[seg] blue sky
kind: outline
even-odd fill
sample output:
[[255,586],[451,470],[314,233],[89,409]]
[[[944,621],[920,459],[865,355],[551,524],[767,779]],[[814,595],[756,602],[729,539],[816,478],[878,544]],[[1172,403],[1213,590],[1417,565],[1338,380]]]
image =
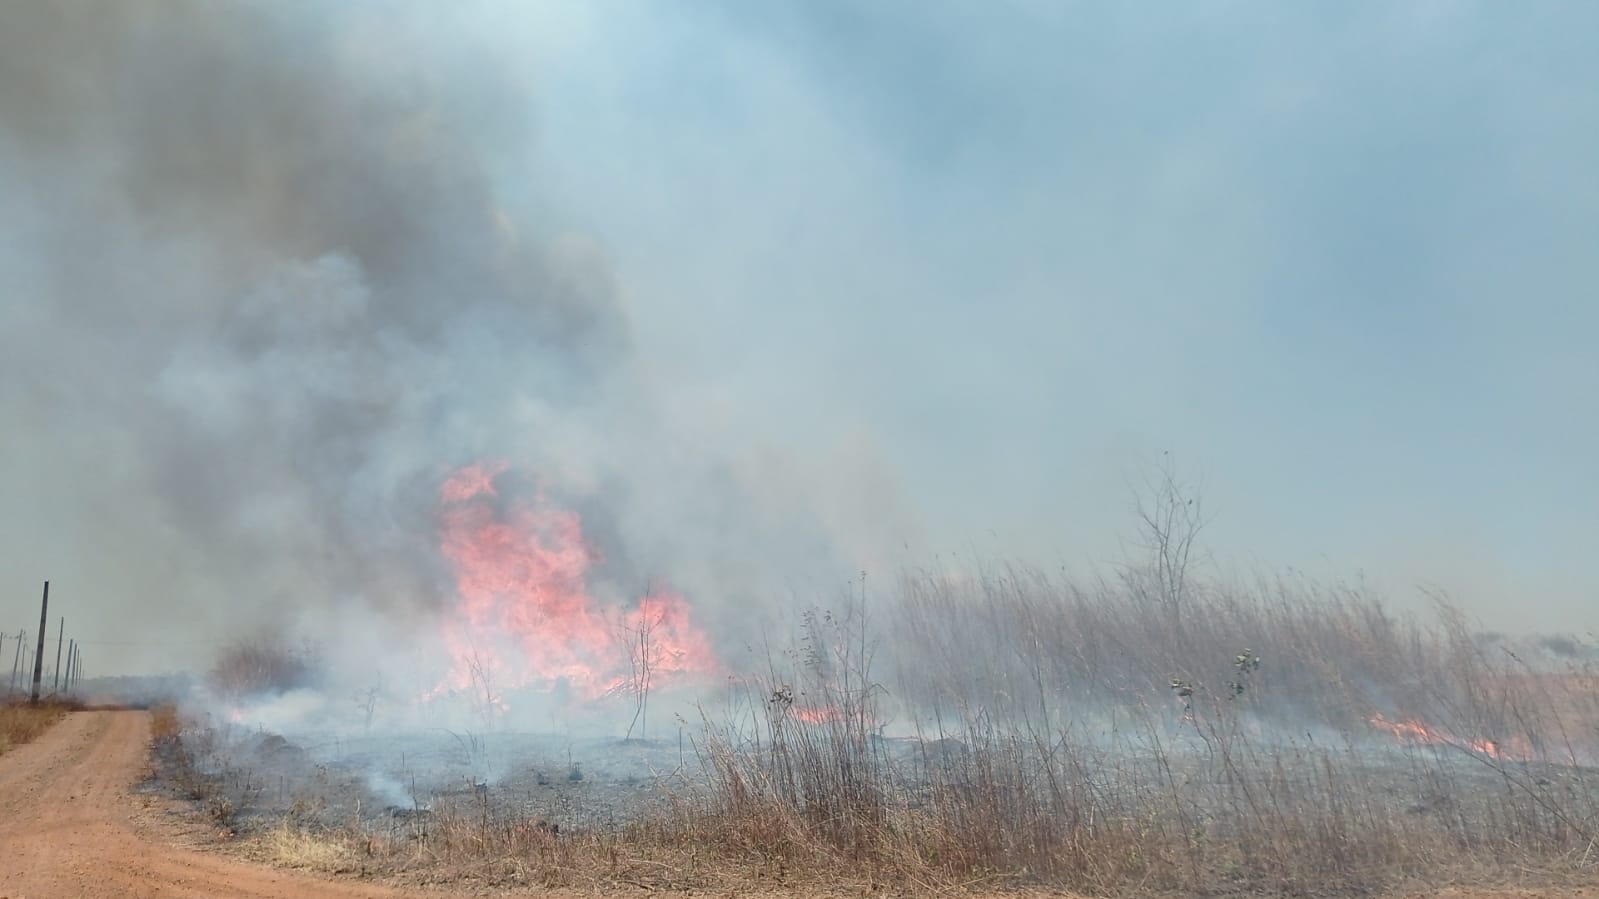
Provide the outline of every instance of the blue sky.
[[1139,460],[1169,448],[1204,484],[1216,521],[1210,537],[1220,559],[1372,576],[1404,598],[1418,582],[1444,585],[1493,626],[1599,627],[1599,578],[1583,560],[1599,536],[1599,350],[1599,177],[1599,53],[1599,7],[1580,4],[1223,3],[1160,8],[1142,4],[817,2],[804,4],[558,5],[505,18],[500,39],[532,38],[537,160],[504,159],[504,179],[557,229],[592,236],[614,260],[643,344],[666,373],[724,397],[750,439],[821,454],[843,442],[895,483],[912,554],[975,550],[1080,562],[1110,559],[1128,526],[1126,476]]

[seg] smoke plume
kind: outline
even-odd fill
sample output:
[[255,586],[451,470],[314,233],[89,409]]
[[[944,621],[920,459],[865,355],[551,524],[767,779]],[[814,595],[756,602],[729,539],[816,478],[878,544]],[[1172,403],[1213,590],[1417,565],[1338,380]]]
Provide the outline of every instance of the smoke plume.
[[[3,541],[18,551],[4,572],[9,583],[56,577],[64,607],[101,616],[88,630],[127,637],[122,662],[169,668],[188,644],[260,626],[356,629],[349,615],[403,623],[435,610],[451,588],[437,551],[437,487],[451,470],[481,457],[511,460],[585,514],[589,537],[606,545],[606,575],[618,595],[636,594],[647,577],[679,576],[701,591],[736,592],[739,573],[715,565],[739,553],[684,542],[708,532],[671,519],[678,514],[744,534],[759,532],[732,471],[672,435],[633,352],[624,300],[600,250],[502,206],[492,173],[503,161],[530,158],[539,125],[531,90],[485,44],[419,39],[438,26],[424,12],[354,4],[35,3],[9,8],[0,35],[0,176],[7,214],[0,218],[0,410],[8,432],[0,450],[7,477]],[[675,576],[664,569],[672,555],[696,559]]]

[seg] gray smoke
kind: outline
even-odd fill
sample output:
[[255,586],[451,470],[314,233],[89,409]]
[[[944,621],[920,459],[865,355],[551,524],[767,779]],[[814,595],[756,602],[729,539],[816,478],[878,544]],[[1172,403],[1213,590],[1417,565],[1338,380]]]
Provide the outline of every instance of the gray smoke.
[[0,411],[0,467],[6,474],[0,542],[13,551],[0,569],[7,585],[55,577],[61,606],[85,632],[124,636],[131,647],[98,651],[140,668],[181,668],[186,646],[267,624],[289,628],[328,609],[402,625],[436,607],[448,588],[434,548],[436,486],[454,466],[488,455],[548,478],[594,516],[618,585],[676,573],[713,604],[745,588],[750,544],[782,545],[815,559],[830,551],[803,515],[754,516],[739,475],[672,433],[632,353],[627,311],[600,250],[503,208],[493,180],[494,167],[530,156],[537,132],[535,97],[489,49],[469,41],[419,40],[436,26],[424,10],[360,4],[72,2],[7,5],[0,35]]

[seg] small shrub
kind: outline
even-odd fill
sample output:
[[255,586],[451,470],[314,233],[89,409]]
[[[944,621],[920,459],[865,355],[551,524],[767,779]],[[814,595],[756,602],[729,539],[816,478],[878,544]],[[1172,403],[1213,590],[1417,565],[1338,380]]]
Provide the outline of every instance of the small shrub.
[[297,688],[313,686],[317,683],[321,667],[317,651],[310,645],[294,647],[273,639],[257,638],[234,642],[220,651],[208,673],[207,682],[218,695],[229,698],[243,698],[285,692]]

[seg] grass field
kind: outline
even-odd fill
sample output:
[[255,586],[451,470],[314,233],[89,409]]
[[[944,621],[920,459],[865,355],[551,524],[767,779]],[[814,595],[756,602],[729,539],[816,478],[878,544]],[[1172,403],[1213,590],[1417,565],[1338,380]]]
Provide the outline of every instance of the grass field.
[[[791,644],[770,654],[766,671],[746,678],[736,700],[701,709],[690,769],[661,775],[650,787],[656,803],[618,826],[556,829],[507,792],[438,799],[414,817],[333,819],[293,812],[247,836],[247,851],[288,866],[428,882],[444,880],[559,886],[736,889],[742,884],[837,884],[903,890],[1063,889],[1089,894],[1371,894],[1420,884],[1555,883],[1599,877],[1599,680],[1593,647],[1575,638],[1520,639],[1481,634],[1444,601],[1426,615],[1398,616],[1357,588],[1275,579],[1245,586],[1193,585],[1179,609],[1119,584],[1081,585],[1039,573],[1005,568],[965,581],[912,575],[868,618],[863,603],[805,615]],[[240,807],[190,783],[213,816],[231,817]],[[156,732],[173,740],[181,727],[169,709],[159,714]],[[316,786],[308,784],[304,809],[317,807]]]

